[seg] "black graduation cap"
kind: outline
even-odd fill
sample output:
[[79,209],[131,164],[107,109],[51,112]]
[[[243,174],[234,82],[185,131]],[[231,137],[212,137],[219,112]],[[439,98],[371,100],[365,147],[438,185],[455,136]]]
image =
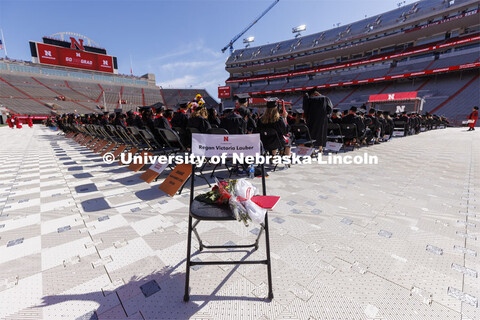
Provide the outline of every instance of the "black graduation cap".
[[234,109],[230,107],[226,107],[225,109],[224,107],[222,114],[225,115],[231,113]]
[[188,107],[188,105],[189,101],[183,101],[178,104],[179,108],[180,108],[184,109]]
[[248,99],[247,101],[247,98],[238,98],[238,100],[239,104],[243,104],[247,103]]
[[357,112],[357,107],[353,106],[350,108],[350,111],[355,112]]
[[300,108],[293,111],[293,112],[297,114],[303,114],[304,112],[304,110]]
[[158,102],[150,106],[150,108],[155,108],[155,110],[159,110],[160,108],[164,107],[164,104],[162,102]]
[[335,109],[332,109],[333,114],[334,113],[337,113],[341,110],[337,108],[333,108]]
[[267,108],[276,108],[277,106],[277,101],[275,100],[270,100],[272,101],[267,101]]

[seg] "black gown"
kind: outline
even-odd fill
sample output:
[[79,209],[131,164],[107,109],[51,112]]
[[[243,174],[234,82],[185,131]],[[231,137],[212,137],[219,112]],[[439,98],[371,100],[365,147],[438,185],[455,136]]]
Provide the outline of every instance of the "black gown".
[[328,115],[332,112],[333,106],[329,98],[325,96],[313,96],[309,97],[304,97],[303,102],[303,108],[307,126],[309,128],[310,134],[312,139],[316,140],[315,145],[325,147],[327,141],[327,137]]
[[156,128],[169,129],[171,129],[171,126],[169,122],[165,117],[161,116],[159,117],[158,117],[154,120],[154,124]]
[[221,120],[220,127],[225,129],[231,134],[245,134],[247,129],[247,123],[241,116],[234,112],[232,112],[224,116]]
[[184,131],[188,125],[188,120],[189,118],[187,114],[183,112],[179,111],[177,111],[174,115],[170,122],[172,127],[175,127],[182,128]]
[[196,128],[198,130],[202,133],[206,133],[211,127],[210,123],[205,119],[203,117],[197,116],[198,117],[193,117],[189,118],[188,123],[188,127]]

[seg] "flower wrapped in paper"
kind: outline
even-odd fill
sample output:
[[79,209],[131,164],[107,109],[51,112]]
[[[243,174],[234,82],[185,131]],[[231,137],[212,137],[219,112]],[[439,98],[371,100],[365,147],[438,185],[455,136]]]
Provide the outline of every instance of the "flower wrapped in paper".
[[260,224],[264,222],[265,216],[267,210],[262,208],[252,201],[252,197],[258,194],[258,190],[248,181],[244,179],[231,179],[223,181],[217,181],[217,185],[213,187],[211,191],[196,197],[196,200],[211,204],[224,205],[228,204],[235,218],[239,221],[242,221],[247,227],[250,220]]

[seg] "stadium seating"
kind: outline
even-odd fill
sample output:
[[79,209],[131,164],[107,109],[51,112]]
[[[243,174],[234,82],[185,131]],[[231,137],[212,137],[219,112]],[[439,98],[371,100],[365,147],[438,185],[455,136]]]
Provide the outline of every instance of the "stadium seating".
[[[459,94],[455,96],[444,106],[440,109],[437,110],[439,114],[447,116],[454,123],[458,125],[471,113],[473,106],[477,105],[480,100],[480,78],[476,75],[472,75],[472,78],[474,78],[473,82],[467,87]],[[459,113],[458,106],[466,106]]]
[[[436,77],[428,79],[422,78],[418,79],[406,80],[394,83],[359,86],[355,88],[338,88],[330,91],[324,90],[319,90],[330,98],[334,106],[342,110],[346,110],[352,106],[360,106],[368,101],[370,95],[385,93],[391,93],[417,91],[419,97],[425,98],[424,111],[430,112],[446,101],[479,74],[474,71],[462,74],[443,74]],[[450,119],[454,120],[465,120],[464,115],[469,114],[474,104],[479,101],[479,80],[478,77],[451,100],[434,113],[445,116]],[[295,100],[293,96],[289,101]]]
[[[82,114],[95,112],[99,113],[107,110],[111,111],[121,107],[122,111],[135,110],[139,106],[152,105],[158,102],[164,103],[168,107],[175,108],[179,102],[193,99],[197,94],[201,94],[206,103],[207,107],[217,107],[217,102],[203,89],[164,89],[154,86],[130,84],[127,80],[138,81],[134,79],[128,79],[120,81],[114,77],[108,76],[63,70],[52,69],[25,62],[9,61],[2,61],[0,65],[0,90],[0,103],[15,114],[40,114],[63,113],[77,113]],[[115,83],[112,79],[122,83]]]
[[52,109],[34,100],[27,98],[0,98],[0,104],[6,107],[10,110],[18,114],[52,114]]
[[267,85],[263,87],[253,87],[254,82],[252,82],[252,87],[247,87],[246,82],[244,88],[240,87],[234,92],[244,92],[271,91],[281,89],[308,86],[317,86],[329,83],[336,83],[357,80],[370,79],[390,75],[395,75],[439,68],[460,64],[472,63],[478,60],[479,56],[477,49],[474,49],[456,52],[453,54],[440,55],[439,60],[434,60],[434,56],[420,59],[408,59],[398,63],[396,67],[392,68],[390,64],[386,63],[381,63],[371,66],[364,66],[348,70],[327,72],[315,75],[312,79],[301,84],[300,82],[286,83],[281,80],[275,80],[275,83]]

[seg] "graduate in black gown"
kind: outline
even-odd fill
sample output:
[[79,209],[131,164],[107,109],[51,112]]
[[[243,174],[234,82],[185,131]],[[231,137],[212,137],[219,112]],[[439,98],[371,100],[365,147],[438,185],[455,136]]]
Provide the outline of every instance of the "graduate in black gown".
[[238,109],[234,111],[228,109],[224,111],[226,114],[221,118],[221,122],[220,127],[225,129],[231,134],[245,134],[247,131],[247,125],[246,116],[242,117],[240,113],[243,113],[243,111]]
[[331,114],[330,121],[331,123],[340,124],[342,123],[342,114],[341,114],[339,109],[333,109],[332,116]]
[[211,126],[215,128],[218,128],[220,125],[221,120],[220,119],[215,108],[212,108],[208,109],[208,120]]
[[375,117],[376,113],[375,109],[371,108],[365,118],[370,120],[370,122],[368,126],[371,131],[373,134],[373,140],[374,144],[378,144],[379,142],[379,138],[381,130],[381,122]]
[[167,129],[171,129],[171,126],[167,118],[164,117],[164,112],[165,114],[166,108],[162,106],[156,109],[156,116],[154,122],[155,129],[156,128]]
[[189,116],[187,114],[188,104],[186,103],[181,103],[178,110],[177,111],[174,115],[171,121],[171,125],[172,127],[181,128],[182,130],[186,130],[188,124],[188,120]]
[[207,109],[203,106],[198,106],[198,105],[194,107],[194,108],[190,118],[188,120],[188,127],[190,128],[194,128],[198,130],[202,133],[207,133],[208,129],[212,128],[211,127],[211,126],[207,119],[208,119],[208,113]]
[[[269,128],[273,129],[276,131],[281,143],[284,148],[284,155],[290,155],[291,150],[289,134],[289,127],[287,121],[286,122],[287,113],[280,115],[276,101],[267,101],[267,108],[265,112],[259,120],[257,125],[258,130]],[[266,149],[274,145],[278,142],[273,138],[266,141],[262,141]],[[277,153],[276,149],[271,150],[273,155]]]
[[310,133],[312,139],[316,140],[315,145],[319,147],[319,151],[321,152],[325,146],[327,141],[327,134],[328,118],[330,113],[332,112],[333,106],[329,98],[315,91],[309,96],[304,96],[303,102],[304,118],[309,129]]
[[358,144],[364,140],[365,136],[365,127],[362,119],[359,115],[355,114],[357,113],[357,107],[353,106],[350,109],[348,114],[342,118],[342,124],[355,124],[356,128],[356,137],[358,138],[358,142],[355,138],[354,134],[352,133],[345,133],[345,139],[354,141],[352,142],[354,143],[358,143]]
[[393,134],[394,125],[394,121],[390,115],[391,114],[387,111],[384,111],[384,117],[387,123],[385,130],[385,134],[391,139],[391,138]]

